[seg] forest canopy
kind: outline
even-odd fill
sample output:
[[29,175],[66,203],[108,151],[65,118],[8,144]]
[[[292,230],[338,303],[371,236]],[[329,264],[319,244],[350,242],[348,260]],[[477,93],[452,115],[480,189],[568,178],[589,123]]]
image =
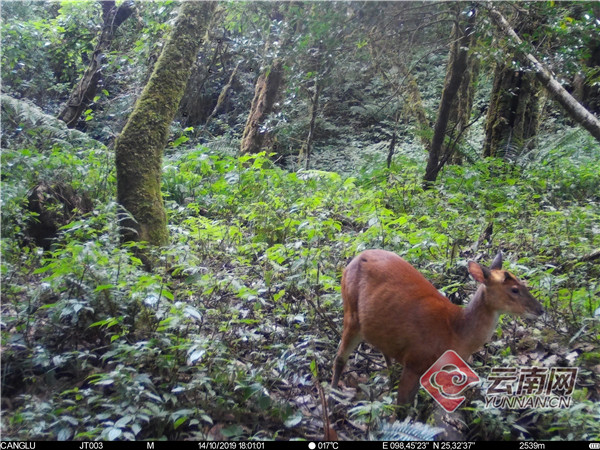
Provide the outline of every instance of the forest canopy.
[[[396,440],[400,439],[539,440],[600,440],[600,4],[596,2],[200,2],[99,1],[3,1],[1,7],[1,306],[2,438],[9,440]],[[350,357],[337,389],[329,385],[344,320],[340,284],[344,268],[361,250],[392,250],[414,266],[453,304],[466,305],[478,286],[470,260],[488,267],[501,251],[500,265],[524,281],[546,312],[530,319],[502,316],[485,348],[474,353],[468,364],[482,379],[491,379],[496,368],[572,368],[576,375],[567,407],[489,407],[486,383],[468,389],[451,425],[440,419],[440,408],[423,388],[412,405],[395,406],[398,363],[388,371],[380,351],[365,343]]]

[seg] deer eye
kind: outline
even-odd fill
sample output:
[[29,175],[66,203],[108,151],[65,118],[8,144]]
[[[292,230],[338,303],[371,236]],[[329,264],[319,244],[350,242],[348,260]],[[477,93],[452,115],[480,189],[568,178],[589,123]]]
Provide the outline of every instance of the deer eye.
[[513,286],[511,290],[513,294],[518,294],[519,292],[519,288],[517,286]]

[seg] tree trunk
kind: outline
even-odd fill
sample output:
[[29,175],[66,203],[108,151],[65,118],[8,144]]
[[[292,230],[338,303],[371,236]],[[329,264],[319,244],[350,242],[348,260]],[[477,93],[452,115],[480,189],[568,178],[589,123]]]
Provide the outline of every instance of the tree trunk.
[[308,169],[309,167],[310,158],[313,140],[317,114],[318,112],[318,107],[319,97],[321,89],[318,78],[314,82],[314,91],[313,95],[311,99],[311,110],[310,119],[309,130],[305,144],[301,148],[299,156],[299,162],[301,163],[304,158],[305,168]]
[[115,4],[115,1],[102,1],[101,4],[103,11],[103,27],[98,42],[90,59],[90,62],[82,78],[72,92],[67,102],[57,117],[66,123],[69,128],[75,128],[81,115],[93,101],[97,91],[98,84],[101,79],[102,73],[102,68],[105,58],[105,52],[109,50],[111,44],[117,29],[133,12],[133,2],[129,1],[124,2],[118,8]]
[[534,139],[536,135],[539,122],[539,85],[532,74],[522,71],[517,72],[503,64],[496,68],[485,127],[486,137],[485,137],[483,153],[485,157],[508,156],[519,151],[523,148],[533,148],[535,144]]
[[[178,109],[175,120],[180,120],[183,127],[193,126],[195,129],[194,137],[199,134],[199,125],[207,122],[207,119],[210,115],[213,102],[212,92],[207,92],[206,87],[209,81],[218,70],[216,66],[220,58],[222,60],[227,51],[227,46],[218,41],[211,57],[199,64],[198,60],[194,65],[183,96]],[[211,20],[213,24],[220,19],[214,14]],[[211,45],[206,43],[204,45],[207,53]],[[211,30],[214,27],[210,24],[209,26]]]
[[131,216],[122,213],[119,218],[124,241],[139,240],[148,242],[153,245],[162,245],[168,242],[167,222],[161,192],[162,156],[168,138],[169,128],[182,97],[211,15],[215,7],[215,2],[190,2],[183,3],[172,30],[157,62],[150,78],[135,106],[121,134],[115,143],[117,178],[117,201]]
[[404,106],[409,113],[413,114],[416,120],[418,129],[417,133],[423,145],[427,149],[429,149],[431,145],[431,131],[432,125],[427,117],[418,85],[417,81],[409,69],[403,65],[399,67],[405,77],[406,82],[408,101]]
[[281,60],[275,60],[269,68],[259,76],[255,88],[255,94],[252,102],[250,111],[242,137],[241,148],[241,154],[253,153],[257,153],[261,151],[265,135],[266,134],[261,132],[261,127],[267,115],[271,112],[276,99],[283,76],[283,65]]
[[462,141],[465,139],[468,129],[473,122],[470,122],[475,92],[476,81],[479,73],[479,60],[473,55],[468,55],[467,68],[463,74],[462,80],[457,95],[453,109],[450,114],[452,126],[451,131],[448,135],[449,141],[445,147],[443,153],[452,164],[462,164],[462,153],[458,149]]
[[513,47],[517,54],[526,61],[530,63],[534,69],[536,77],[540,82],[554,97],[570,116],[574,120],[594,136],[600,142],[600,121],[571,96],[543,65],[532,55],[526,52],[522,48],[522,41],[499,11],[490,7],[490,16],[499,29],[507,35],[514,42]]
[[595,72],[594,67],[600,67],[600,43],[595,42],[588,47],[589,56],[582,62],[588,74],[580,72],[576,75],[573,81],[573,96],[588,110],[596,114],[600,114],[600,84],[594,81],[595,76],[590,74]]
[[467,56],[476,15],[476,11],[472,10],[465,27],[458,18],[455,27],[456,35],[461,37],[455,40],[451,49],[444,89],[441,97],[437,120],[434,129],[434,133],[429,152],[429,157],[424,178],[424,186],[429,188],[436,179],[438,174],[450,155],[447,155],[442,159],[442,150],[447,132],[447,128],[455,99],[463,79],[463,75],[467,68]]
[[388,148],[388,154],[386,164],[387,169],[390,169],[392,163],[393,157],[395,150],[397,135],[396,131],[394,129],[392,136],[389,147]]
[[240,63],[238,62],[231,74],[228,82],[223,88],[219,96],[216,104],[212,112],[208,118],[207,118],[203,128],[203,132],[205,132],[210,122],[216,115],[221,108],[227,97],[227,95],[234,81]]

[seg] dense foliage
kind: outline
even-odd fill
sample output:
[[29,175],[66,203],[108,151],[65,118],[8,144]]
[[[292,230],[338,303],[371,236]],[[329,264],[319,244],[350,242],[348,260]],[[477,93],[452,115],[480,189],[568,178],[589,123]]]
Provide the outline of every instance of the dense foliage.
[[[366,248],[384,248],[400,253],[453,301],[463,301],[476,289],[466,270],[467,260],[481,257],[487,263],[498,248],[505,252],[505,267],[524,279],[548,312],[534,322],[504,317],[489,346],[474,356],[473,368],[484,377],[493,366],[575,366],[580,369],[572,408],[511,410],[483,408],[480,389],[474,389],[462,411],[469,439],[600,439],[600,258],[600,145],[547,100],[538,146],[483,160],[480,154],[484,119],[479,116],[461,149],[465,163],[446,166],[431,190],[422,187],[426,158],[413,122],[401,108],[402,98],[390,94],[389,74],[399,75],[390,54],[368,49],[371,27],[381,19],[374,6],[338,3],[324,15],[320,3],[283,6],[278,10],[265,3],[233,3],[220,12],[229,52],[218,39],[206,41],[200,55],[218,61],[203,80],[202,101],[213,107],[234,54],[242,57],[244,70],[224,111],[210,123],[210,137],[202,132],[204,122],[190,123],[192,116],[181,110],[165,153],[162,186],[169,222],[170,244],[159,248],[120,240],[112,143],[149,74],[148,60],[155,59],[178,5],[169,2],[141,3],[134,19],[124,23],[106,63],[103,88],[75,132],[52,118],[85,68],[84,53],[93,49],[99,10],[95,2],[25,3],[2,4],[2,319],[2,439],[114,440],[157,439],[323,439],[322,391],[326,394],[342,325],[339,277],[350,258]],[[365,345],[346,370],[357,371],[355,388],[334,395],[328,412],[340,439],[377,437],[395,412],[394,398],[381,355]],[[266,39],[282,43],[267,50],[288,59],[287,83],[279,108],[265,124],[274,137],[276,154],[238,155],[238,141],[252,95],[252,83],[265,55],[261,53]],[[69,186],[93,207],[64,210],[62,202],[49,203],[56,214],[58,233],[47,248],[38,245],[29,232],[41,215],[28,207],[35,187]],[[426,113],[433,118],[443,80],[446,42],[426,60],[439,23],[412,41]],[[569,6],[542,5],[537,12],[547,17],[546,35],[568,45],[597,25],[582,11],[569,22],[563,13]],[[307,130],[307,105],[313,80],[323,79],[323,110],[317,122],[312,170],[297,170],[296,151]],[[483,58],[473,118],[491,90],[489,74],[497,53],[490,50]],[[425,393],[406,411],[414,420],[430,421],[434,402]],[[400,143],[389,169],[386,160],[391,129],[399,131]],[[557,66],[567,76],[580,59],[567,50]],[[475,51],[483,55],[494,44],[486,28]],[[407,12],[424,20],[419,4],[408,3]],[[150,272],[139,255],[149,255],[154,263]],[[298,55],[323,52],[307,63]],[[443,6],[431,4],[431,22]]]

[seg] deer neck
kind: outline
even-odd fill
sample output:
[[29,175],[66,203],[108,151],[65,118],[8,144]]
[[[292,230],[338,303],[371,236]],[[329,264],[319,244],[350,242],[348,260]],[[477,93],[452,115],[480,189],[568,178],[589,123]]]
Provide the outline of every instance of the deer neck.
[[500,313],[492,307],[487,299],[488,294],[485,285],[480,285],[474,296],[466,307],[462,311],[461,319],[459,321],[459,334],[467,357],[482,347],[491,337],[497,325]]

